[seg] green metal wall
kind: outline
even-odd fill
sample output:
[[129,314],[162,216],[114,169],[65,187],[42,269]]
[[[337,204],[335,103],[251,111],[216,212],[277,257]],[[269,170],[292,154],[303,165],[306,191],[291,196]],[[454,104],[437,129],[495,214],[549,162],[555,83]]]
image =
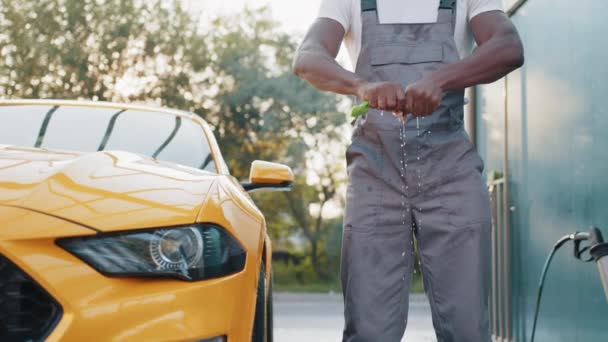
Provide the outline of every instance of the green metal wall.
[[[511,212],[512,248],[511,262],[513,335],[515,341],[529,341],[538,277],[547,254],[556,240],[567,233],[598,225],[608,234],[608,0],[529,0],[512,18],[519,30],[525,45],[526,65],[503,80],[477,89],[477,147],[486,161],[486,171],[504,170],[505,138],[508,138],[508,156],[510,204],[515,210]],[[608,305],[594,264],[583,264],[573,258],[571,245],[566,245],[556,256],[547,278],[537,333],[537,341],[600,342],[608,341]],[[505,95],[507,99],[507,125],[505,125]]]

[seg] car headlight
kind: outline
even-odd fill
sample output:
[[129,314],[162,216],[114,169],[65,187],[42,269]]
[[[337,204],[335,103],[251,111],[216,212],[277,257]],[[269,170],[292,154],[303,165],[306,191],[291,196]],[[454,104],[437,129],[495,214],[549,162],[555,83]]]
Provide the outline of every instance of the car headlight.
[[189,281],[193,281],[221,277],[241,271],[245,266],[246,253],[236,240],[220,227],[208,224],[198,224],[187,226],[165,228],[123,233],[111,233],[88,237],[69,238],[57,240],[58,245],[80,258],[103,274],[112,276],[172,277]]

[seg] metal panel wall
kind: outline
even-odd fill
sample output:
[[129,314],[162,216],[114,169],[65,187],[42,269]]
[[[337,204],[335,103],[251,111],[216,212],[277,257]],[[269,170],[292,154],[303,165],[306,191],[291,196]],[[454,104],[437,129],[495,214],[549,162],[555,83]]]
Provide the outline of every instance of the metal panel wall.
[[[503,170],[504,142],[507,137],[509,206],[514,208],[509,217],[512,243],[511,271],[513,340],[529,341],[538,279],[544,260],[557,238],[577,230],[584,230],[594,223],[608,233],[608,104],[608,20],[608,0],[528,0],[512,17],[522,36],[526,51],[526,66],[508,77],[508,83],[502,80],[492,85],[479,87],[477,99],[477,141],[480,152],[486,161],[486,170]],[[608,341],[608,307],[595,265],[582,263],[573,259],[571,245],[566,245],[556,256],[548,275],[538,324],[537,341]],[[507,132],[504,122],[504,96],[507,97]]]
[[478,88],[476,94],[476,122],[476,137],[478,150],[484,159],[485,165],[485,172],[489,174],[495,171],[501,171],[504,169],[503,162],[504,140],[505,136],[504,117],[504,85],[501,81]]
[[511,302],[511,293],[510,280],[511,272],[508,271],[510,267],[510,238],[508,232],[508,224],[507,217],[508,213],[505,189],[505,178],[500,178],[489,183],[492,212],[492,223],[491,242],[492,246],[491,261],[492,268],[491,279],[491,289],[489,301],[490,318],[492,334],[495,340],[500,342],[509,341],[512,335]]

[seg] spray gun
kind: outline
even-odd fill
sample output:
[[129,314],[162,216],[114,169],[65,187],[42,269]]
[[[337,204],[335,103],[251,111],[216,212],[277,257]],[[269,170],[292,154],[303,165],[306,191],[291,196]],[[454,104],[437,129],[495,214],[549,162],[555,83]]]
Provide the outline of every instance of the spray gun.
[[[585,262],[595,261],[597,265],[600,274],[600,278],[603,284],[607,300],[608,300],[608,243],[604,241],[601,231],[598,228],[594,227],[588,232],[582,233],[575,233],[573,237],[574,243],[574,257]],[[588,241],[589,245],[582,248],[581,247],[583,241]],[[584,259],[584,253],[589,251],[590,257]]]
[[599,229],[593,228],[592,232],[591,232],[589,241],[591,241],[590,253],[597,265],[603,285],[607,300],[608,300],[608,243],[604,241],[601,233]]
[[[557,241],[547,259],[542,270],[539,284],[531,338],[531,342],[534,342],[535,335],[543,289],[546,275],[550,264],[556,251],[563,246],[567,241],[574,241],[574,257],[584,262],[588,262],[595,261],[599,270],[600,276],[604,289],[607,301],[608,301],[608,242],[604,242],[601,231],[594,226],[589,232],[577,232],[564,236]],[[583,242],[588,242],[588,246],[583,246]],[[590,256],[585,258],[586,252],[589,252]]]

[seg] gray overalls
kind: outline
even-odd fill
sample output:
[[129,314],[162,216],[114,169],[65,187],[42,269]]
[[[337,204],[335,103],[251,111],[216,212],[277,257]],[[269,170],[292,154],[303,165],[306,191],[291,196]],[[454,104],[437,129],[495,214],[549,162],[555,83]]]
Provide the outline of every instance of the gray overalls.
[[[435,331],[439,342],[490,342],[487,302],[489,286],[490,236],[491,219],[488,193],[481,176],[483,164],[463,127],[464,90],[447,92],[438,110],[418,121],[410,116],[404,125],[391,114],[373,110],[356,121],[351,144],[346,153],[349,178],[344,225],[341,277],[345,301],[345,324],[343,340],[349,342],[396,342],[402,339],[407,321],[409,286],[413,269],[413,234],[418,244],[425,288],[430,301]],[[356,74],[367,81],[392,81],[401,83],[404,88],[446,64],[457,62],[459,57],[454,39],[455,1],[442,1],[437,24],[398,24],[382,25],[378,23],[375,0],[362,0],[362,49],[356,68]]]

